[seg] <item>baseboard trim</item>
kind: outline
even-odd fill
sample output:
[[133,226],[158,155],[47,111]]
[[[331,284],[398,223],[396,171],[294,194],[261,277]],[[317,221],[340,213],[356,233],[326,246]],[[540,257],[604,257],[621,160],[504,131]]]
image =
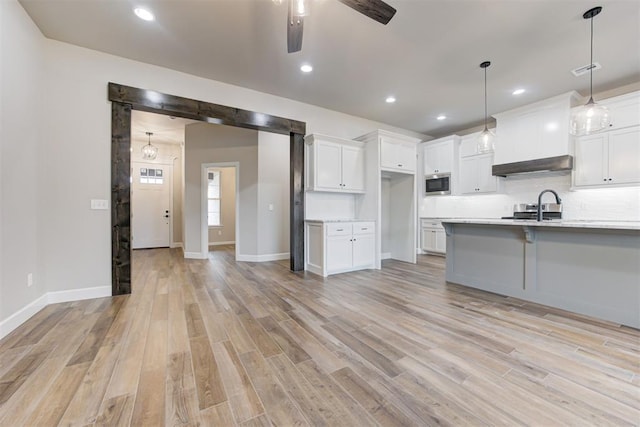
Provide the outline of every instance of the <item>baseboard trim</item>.
[[112,286],[99,286],[97,287],[70,290],[51,292],[47,293],[47,300],[48,304],[60,303],[63,302],[76,301],[88,299],[108,297],[112,296]]
[[219,242],[209,242],[208,245],[211,246],[228,245],[234,244],[237,242],[233,241],[223,241]]
[[0,321],[0,339],[6,336],[25,322],[43,308],[50,304],[106,297],[110,297],[112,292],[111,286],[101,286],[97,287],[51,292],[46,293],[13,314],[4,320]]
[[381,258],[382,260],[391,259],[391,252],[387,252],[385,253],[381,253]]
[[25,322],[35,314],[47,305],[47,295],[46,293],[0,322],[0,339],[2,339]]
[[173,242],[170,244],[170,248],[183,248],[183,243],[181,242]]
[[200,252],[184,252],[184,258],[187,259],[207,259],[208,257],[208,255]]
[[238,254],[236,257],[236,261],[243,262],[265,262],[281,260],[288,259],[290,258],[290,252],[281,253],[258,255],[246,255]]

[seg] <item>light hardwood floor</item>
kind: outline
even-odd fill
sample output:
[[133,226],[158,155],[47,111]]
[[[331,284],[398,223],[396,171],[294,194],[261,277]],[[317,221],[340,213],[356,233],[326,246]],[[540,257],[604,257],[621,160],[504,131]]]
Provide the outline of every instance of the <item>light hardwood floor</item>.
[[326,278],[288,271],[288,263],[235,263],[230,246],[211,251],[208,261],[184,260],[178,250],[159,249],[134,252],[133,295],[50,305],[0,342],[0,426],[41,425],[125,425],[142,426],[181,425],[252,426],[325,425],[329,426],[418,425],[640,425],[640,331],[444,282],[444,259],[421,255],[417,265],[386,261],[383,270],[348,273]]

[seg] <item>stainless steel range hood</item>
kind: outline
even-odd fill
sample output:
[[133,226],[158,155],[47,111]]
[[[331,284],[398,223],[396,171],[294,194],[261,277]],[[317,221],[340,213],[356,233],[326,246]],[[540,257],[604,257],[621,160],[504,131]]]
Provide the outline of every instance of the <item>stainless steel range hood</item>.
[[561,156],[551,157],[525,161],[501,164],[492,166],[492,175],[505,177],[509,175],[537,172],[569,171],[573,169],[573,157],[570,155],[563,155]]

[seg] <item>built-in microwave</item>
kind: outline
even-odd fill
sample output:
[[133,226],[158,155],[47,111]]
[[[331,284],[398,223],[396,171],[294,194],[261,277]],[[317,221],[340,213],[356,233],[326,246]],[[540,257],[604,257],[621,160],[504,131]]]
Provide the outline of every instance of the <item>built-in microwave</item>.
[[451,194],[451,182],[449,173],[441,173],[437,174],[425,175],[425,195],[446,195]]

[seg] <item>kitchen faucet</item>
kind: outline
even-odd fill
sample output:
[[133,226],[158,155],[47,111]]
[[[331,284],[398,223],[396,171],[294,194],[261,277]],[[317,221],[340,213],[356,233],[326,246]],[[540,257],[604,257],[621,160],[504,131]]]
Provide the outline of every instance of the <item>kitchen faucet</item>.
[[544,193],[551,192],[555,197],[557,205],[561,203],[561,199],[555,191],[550,189],[545,189],[540,193],[538,197],[537,210],[537,215],[536,217],[537,221],[543,221],[542,206],[541,200]]

